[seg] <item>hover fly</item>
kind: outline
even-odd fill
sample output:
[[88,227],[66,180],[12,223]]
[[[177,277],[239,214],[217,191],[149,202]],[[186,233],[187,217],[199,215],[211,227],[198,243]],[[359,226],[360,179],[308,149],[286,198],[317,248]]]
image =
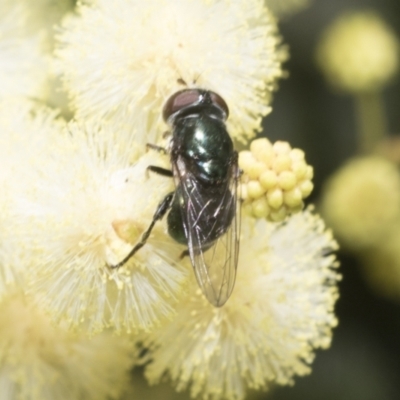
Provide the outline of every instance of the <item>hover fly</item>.
[[[238,153],[234,150],[233,143],[226,129],[225,122],[229,113],[226,102],[218,94],[208,90],[187,88],[177,92],[170,97],[163,108],[163,118],[172,129],[172,136],[168,150],[172,167],[172,171],[156,166],[148,166],[149,170],[165,176],[174,177],[175,191],[167,195],[160,203],[147,230],[143,234],[141,240],[124,259],[112,268],[121,267],[145,244],[156,222],[162,218],[169,211],[167,218],[168,233],[176,241],[189,247],[182,255],[189,255],[199,286],[210,303],[217,307],[223,306],[231,294],[234,286],[239,252],[239,229],[240,225],[237,198],[239,173],[238,162]],[[150,144],[149,147],[163,151],[167,150]]]

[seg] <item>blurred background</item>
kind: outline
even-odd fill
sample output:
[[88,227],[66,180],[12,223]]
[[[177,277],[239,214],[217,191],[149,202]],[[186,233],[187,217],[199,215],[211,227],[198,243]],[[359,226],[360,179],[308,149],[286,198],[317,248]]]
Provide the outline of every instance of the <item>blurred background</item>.
[[[309,163],[315,167],[315,188],[310,201],[319,204],[324,193],[324,184],[341,166],[358,152],[357,137],[357,107],[353,94],[335,92],[327,83],[315,61],[315,50],[323,32],[335,19],[346,11],[376,10],[399,38],[400,36],[400,2],[396,0],[314,0],[304,10],[281,19],[280,26],[284,41],[290,46],[290,60],[285,64],[290,76],[281,83],[273,103],[273,111],[265,120],[263,134],[273,140],[287,140],[295,147],[304,149]],[[339,253],[343,278],[340,284],[340,298],[336,307],[340,325],[335,329],[331,349],[317,353],[312,374],[303,378],[297,378],[293,388],[278,388],[261,398],[275,400],[316,399],[335,400],[394,400],[400,398],[400,300],[400,296],[386,296],[384,291],[367,281],[359,251],[352,251],[351,246],[343,245]],[[400,131],[400,80],[397,76],[381,90],[389,135],[394,138]],[[400,241],[397,247],[400,256]],[[400,294],[400,286],[396,289]]]

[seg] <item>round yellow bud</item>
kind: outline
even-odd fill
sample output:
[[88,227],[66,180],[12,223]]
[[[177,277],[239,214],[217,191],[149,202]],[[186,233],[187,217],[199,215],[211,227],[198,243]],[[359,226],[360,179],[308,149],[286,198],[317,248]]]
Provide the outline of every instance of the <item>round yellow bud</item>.
[[267,197],[268,203],[272,208],[276,209],[282,206],[283,202],[283,193],[281,189],[273,189],[267,193]]
[[251,203],[252,210],[252,214],[257,218],[267,218],[270,213],[270,208],[268,204],[267,200],[265,197],[261,197]]
[[308,179],[312,179],[314,175],[313,167],[312,166],[308,166],[306,167],[306,171],[305,178]]
[[294,188],[296,184],[296,177],[294,173],[290,171],[284,171],[279,174],[279,185],[282,189],[286,190],[290,190]]
[[262,138],[253,140],[250,146],[250,148],[251,152],[256,159],[268,165],[270,160],[274,157],[273,156],[274,152],[271,144],[268,139]]
[[292,162],[292,161],[289,155],[283,154],[279,154],[275,159],[273,163],[273,167],[275,171],[279,173],[280,172],[285,171],[290,169]]
[[263,187],[267,190],[273,188],[277,185],[278,179],[278,177],[275,171],[269,170],[265,170],[260,176],[260,182]]
[[255,161],[251,168],[247,171],[247,173],[251,179],[258,179],[265,169],[265,165],[261,162]]
[[275,154],[280,155],[287,155],[289,154],[291,150],[291,145],[290,147],[289,143],[282,141],[277,141],[272,146],[275,153]]
[[305,154],[303,150],[295,148],[290,151],[290,157],[291,157],[293,161],[303,161],[304,163],[305,158]]
[[288,213],[285,207],[282,207],[277,210],[272,210],[269,216],[269,219],[274,222],[279,222],[284,220],[288,214]]
[[248,197],[254,199],[256,199],[260,197],[264,194],[264,190],[259,181],[250,181],[249,183],[248,181],[247,187]]
[[249,151],[243,151],[239,152],[239,159],[238,161],[241,169],[242,169],[246,174],[248,170],[250,170],[255,161],[253,154]]
[[297,207],[302,201],[302,193],[300,189],[298,188],[294,188],[293,190],[287,191],[283,194],[284,202],[290,207]]
[[307,164],[303,161],[297,161],[292,164],[292,170],[298,179],[302,179],[306,176],[307,172]]
[[307,179],[299,184],[299,188],[301,192],[302,196],[302,197],[306,197],[312,192],[313,188],[313,183]]

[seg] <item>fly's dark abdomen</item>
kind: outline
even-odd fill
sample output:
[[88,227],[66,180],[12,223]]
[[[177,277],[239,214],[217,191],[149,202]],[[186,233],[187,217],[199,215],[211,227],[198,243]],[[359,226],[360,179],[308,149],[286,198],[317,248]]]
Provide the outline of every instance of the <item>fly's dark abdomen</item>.
[[[179,243],[188,245],[187,234],[182,216],[182,211],[194,216],[202,216],[195,219],[197,222],[190,227],[195,231],[201,249],[206,249],[220,237],[224,234],[229,227],[236,212],[231,192],[222,183],[214,187],[207,186],[197,182],[189,198],[189,193],[183,189],[185,185],[179,185],[176,190],[174,200],[170,211],[167,218],[168,232],[171,237]],[[219,217],[222,212],[227,215],[222,224]]]
[[[231,224],[234,215],[236,211],[232,199],[232,194],[223,187],[216,188],[213,190],[208,189],[203,195],[202,209],[194,210],[198,215],[202,215],[204,217],[198,219],[194,229],[197,230],[197,235],[202,248],[206,249],[225,233]],[[227,218],[222,222],[219,215],[223,212],[227,214]]]
[[182,217],[181,208],[179,202],[179,195],[178,190],[175,191],[175,197],[173,202],[169,213],[167,217],[167,221],[168,233],[175,241],[181,244],[187,245],[187,235],[185,231],[183,222]]

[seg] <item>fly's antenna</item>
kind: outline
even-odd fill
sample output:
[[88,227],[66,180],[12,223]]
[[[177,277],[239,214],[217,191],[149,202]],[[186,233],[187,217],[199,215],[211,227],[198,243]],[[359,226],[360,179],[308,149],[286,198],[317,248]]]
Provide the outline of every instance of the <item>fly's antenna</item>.
[[[177,79],[177,83],[184,86],[188,87],[189,86],[185,80],[181,77]],[[193,79],[192,84],[193,85],[195,86],[197,83],[202,74],[202,72],[201,72]]]
[[178,84],[182,85],[187,87],[188,86],[186,82],[183,78],[178,78],[177,81]]
[[193,84],[196,85],[199,78],[201,77],[202,73],[201,71],[193,81]]

